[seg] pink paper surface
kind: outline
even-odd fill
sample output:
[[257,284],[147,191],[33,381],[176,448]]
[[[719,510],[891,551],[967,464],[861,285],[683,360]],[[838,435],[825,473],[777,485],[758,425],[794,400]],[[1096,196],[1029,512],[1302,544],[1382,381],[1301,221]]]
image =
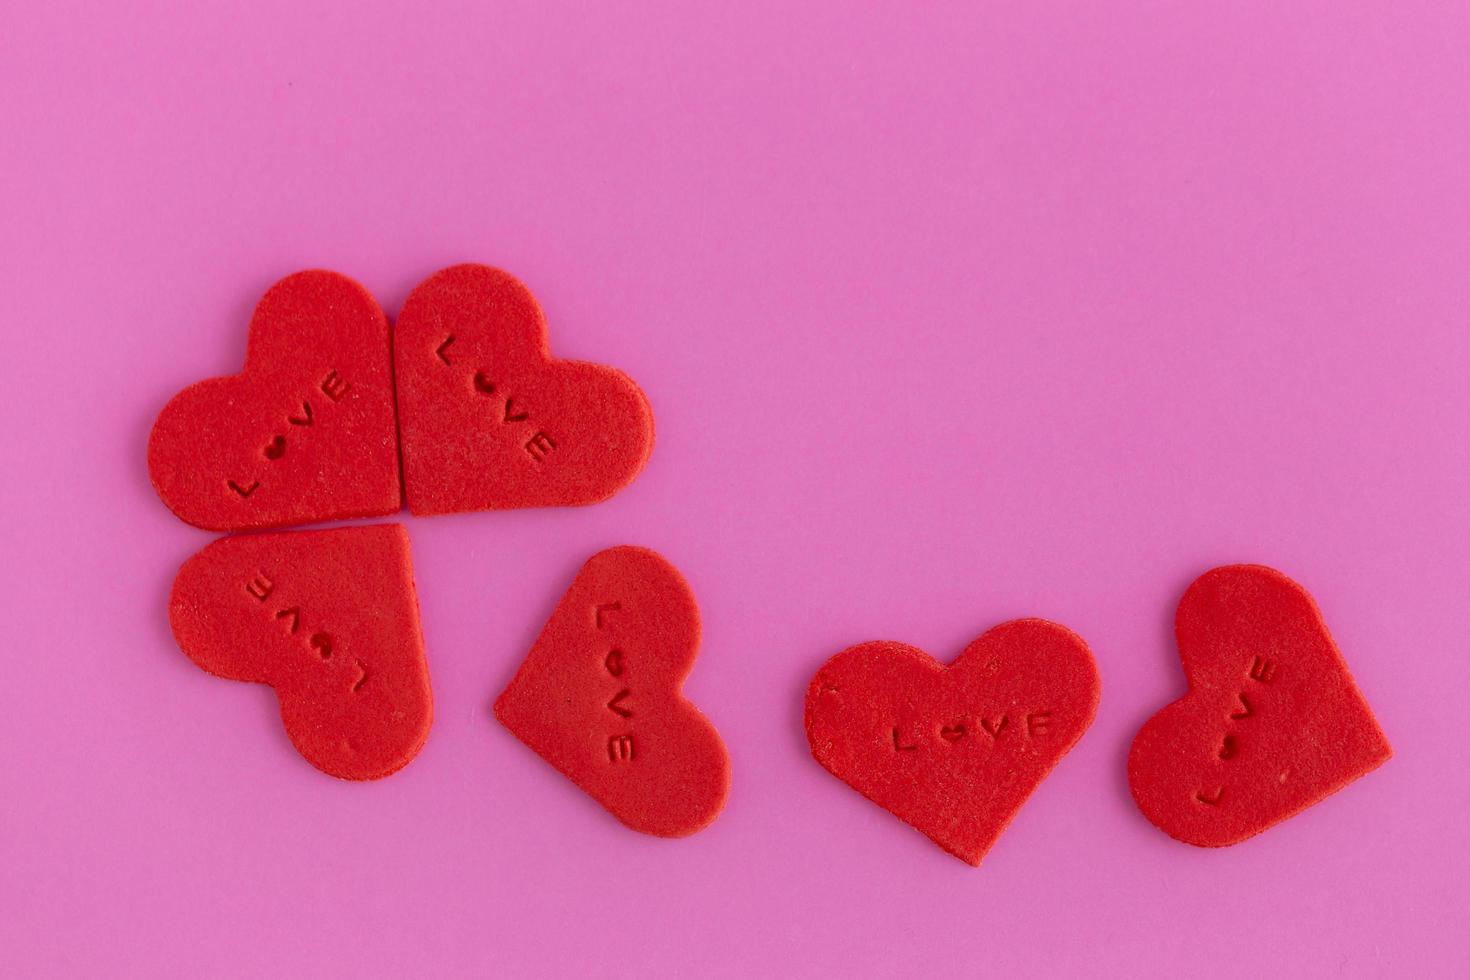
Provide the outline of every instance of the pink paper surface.
[[[6,425],[0,577],[6,624],[0,742],[0,975],[485,976],[1465,975],[1470,969],[1470,799],[1465,724],[1470,688],[1470,21],[1462,3],[689,3],[311,4],[8,4],[0,34],[0,405]],[[417,280],[459,260],[498,264],[526,280],[546,307],[554,353],[616,364],[642,383],[657,413],[658,441],[644,476],[607,505],[408,519],[437,709],[424,753],[394,778],[359,786],[321,776],[292,751],[268,689],[210,678],[178,652],[166,624],[166,591],[179,564],[213,537],[175,521],[149,488],[143,454],[152,417],[187,382],[240,369],[252,304],[278,276],[316,265],[354,275],[394,314]],[[1145,822],[1128,795],[1123,762],[1137,726],[1184,687],[1170,628],[1178,596],[1206,568],[1239,560],[1274,565],[1310,588],[1397,752],[1383,768],[1267,835],[1220,852],[1179,845]],[[1092,644],[1104,682],[1099,718],[976,870],[959,863],[822,771],[806,751],[800,709],[807,679],[830,654],[863,639],[902,639],[947,660],[991,624],[1031,614],[1064,622]],[[705,614],[704,646],[687,689],[725,735],[735,770],[728,810],[707,832],[672,843],[630,833],[495,723],[489,709],[584,558],[624,541],[654,547],[685,572]]]

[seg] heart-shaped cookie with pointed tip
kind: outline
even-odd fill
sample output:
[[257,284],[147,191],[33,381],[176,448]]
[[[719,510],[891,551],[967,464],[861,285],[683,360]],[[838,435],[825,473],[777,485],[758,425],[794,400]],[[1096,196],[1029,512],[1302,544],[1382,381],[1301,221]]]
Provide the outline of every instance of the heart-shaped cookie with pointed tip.
[[181,566],[170,599],[170,621],[179,646],[201,668],[220,677],[266,684],[275,689],[286,731],[300,754],[322,771],[344,779],[363,780],[385,777],[410,762],[424,744],[432,718],[432,698],[419,621],[407,532],[399,524],[227,537],[210,544]]
[[1176,613],[1176,637],[1190,692],[1149,719],[1138,733],[1129,752],[1128,775],[1133,796],[1146,817],[1173,838],[1200,846],[1225,846],[1243,841],[1315,804],[1388,760],[1392,750],[1351,676],[1310,594],[1287,576],[1264,566],[1239,565],[1216,568],[1199,578],[1186,590]]
[[694,663],[700,639],[700,621],[694,596],[677,569],[649,549],[625,546],[597,553],[582,567],[517,673],[493,706],[496,716],[513,734],[633,830],[664,837],[686,837],[711,823],[722,809],[729,787],[729,759],[723,742],[712,724],[682,695],[682,685]]
[[208,530],[231,531],[391,514],[401,507],[401,499],[390,338],[386,318],[373,297],[359,284],[333,271],[311,270],[288,276],[271,287],[257,305],[251,320],[243,374],[204,380],[181,391],[163,408],[152,429],[147,453],[150,478],[165,504],[185,522]]
[[634,479],[647,462],[653,443],[653,416],[643,391],[621,371],[595,364],[554,359],[549,352],[545,317],[531,292],[510,274],[482,265],[459,265],[439,271],[414,289],[406,301],[395,328],[395,363],[406,498],[411,513],[427,515],[462,511],[593,504],[607,499]]
[[918,829],[950,854],[977,866],[1023,804],[1091,724],[1098,704],[1099,679],[1091,653],[1082,639],[1063,627],[1037,618],[999,624],[974,641],[947,667],[913,646],[892,642],[869,642],[847,649],[825,663],[810,684],[805,701],[805,725],[811,753],[823,767],[876,804]]

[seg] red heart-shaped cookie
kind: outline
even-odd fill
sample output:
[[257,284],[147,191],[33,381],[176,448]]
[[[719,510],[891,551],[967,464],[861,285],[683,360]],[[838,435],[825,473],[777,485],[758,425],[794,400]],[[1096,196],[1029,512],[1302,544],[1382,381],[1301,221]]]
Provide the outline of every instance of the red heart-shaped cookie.
[[1022,805],[1091,724],[1097,708],[1100,684],[1093,657],[1083,639],[1063,627],[1037,618],[999,624],[974,641],[947,667],[916,648],[896,642],[869,642],[844,650],[825,663],[811,682],[805,701],[805,725],[811,752],[822,766],[872,801],[916,828],[946,851],[977,866]]
[[227,531],[394,513],[401,505],[390,339],[386,318],[372,296],[357,283],[332,271],[312,270],[288,276],[271,287],[257,305],[250,326],[243,374],[209,379],[185,388],[166,405],[154,424],[148,447],[149,476],[163,501],[181,519],[200,528]]
[[407,533],[399,524],[228,537],[210,544],[182,565],[171,591],[170,616],[174,634],[182,650],[205,671],[230,679],[265,683],[276,690],[286,731],[300,753],[322,772],[359,781],[387,776],[410,762],[426,740],[432,717],[432,699],[419,622]]
[[695,598],[679,572],[656,552],[627,545],[600,552],[586,561],[512,681],[495,703],[495,716],[521,740],[629,827],[666,838],[690,835],[710,824],[722,809],[729,787],[728,752],[715,728],[681,692],[696,655],[701,632]]
[[613,496],[644,468],[653,444],[652,412],[640,388],[622,372],[601,365],[553,359],[548,350],[545,319],[527,287],[505,272],[479,265],[458,265],[436,273],[413,290],[397,320],[395,339],[396,375],[407,503],[412,513],[424,515],[474,510],[593,504]]
[[1151,822],[1178,840],[1201,846],[1226,846],[1247,839],[1309,807],[1388,760],[1392,751],[1333,641],[1310,594],[1280,572],[1262,566],[1238,565],[1216,568],[1197,579],[1184,594],[1176,615],[1176,637],[1190,692],[1149,719],[1133,741],[1128,764],[1129,781],[1136,803]]

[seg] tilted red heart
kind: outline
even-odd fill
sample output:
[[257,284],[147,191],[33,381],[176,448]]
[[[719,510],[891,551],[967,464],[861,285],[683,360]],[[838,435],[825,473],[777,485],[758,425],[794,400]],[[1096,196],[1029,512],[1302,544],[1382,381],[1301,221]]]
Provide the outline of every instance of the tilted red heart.
[[495,703],[495,716],[515,735],[630,828],[657,836],[676,837],[692,834],[711,823],[723,807],[729,785],[729,761],[723,741],[711,723],[682,694],[682,685],[693,665],[700,639],[700,623],[695,598],[679,572],[656,552],[625,545],[600,552],[586,562],[544,628],[518,673]]
[[390,338],[386,318],[372,296],[359,284],[335,272],[312,270],[288,276],[271,287],[257,305],[250,324],[244,373],[200,381],[177,394],[158,415],[148,443],[149,476],[164,502],[180,519],[204,529],[228,531],[391,514],[401,507]]
[[867,798],[918,829],[951,854],[977,866],[1024,802],[1093,722],[1101,686],[1092,656],[1083,639],[1061,626],[1034,618],[999,624],[974,641],[947,667],[916,648],[896,642],[868,642],[842,651],[822,666],[807,689],[804,722],[811,752],[821,765]]
[[1241,565],[1216,568],[1195,581],[1184,594],[1176,614],[1176,637],[1190,692],[1146,721],[1132,744],[1127,771],[1133,796],[1148,819],[1175,839],[1201,846],[1225,846],[1243,841],[1311,806],[1386,761],[1392,752],[1368,705],[1356,687],[1312,597],[1300,585],[1278,572],[1262,566]]
[[314,531],[284,532],[223,538],[207,546],[181,566],[170,598],[170,620],[180,648],[204,670],[225,678],[269,684],[276,691],[286,731],[300,753],[321,771],[348,780],[383,778],[407,764],[423,746],[432,718],[432,698],[419,621],[407,532],[398,524]]
[[545,318],[530,291],[509,274],[485,266],[461,265],[441,270],[413,289],[395,325],[396,376],[407,503],[412,513],[424,515],[474,510],[593,504],[613,496],[644,468],[654,442],[652,414],[642,390],[622,372],[595,364],[553,359],[548,350]]

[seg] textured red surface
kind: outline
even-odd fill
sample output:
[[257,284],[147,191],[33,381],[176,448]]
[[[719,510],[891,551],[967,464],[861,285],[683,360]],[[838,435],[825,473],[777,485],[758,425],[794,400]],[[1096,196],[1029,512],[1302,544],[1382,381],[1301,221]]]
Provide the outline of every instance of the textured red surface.
[[545,320],[531,292],[511,275],[485,266],[461,265],[441,270],[413,289],[396,324],[395,351],[406,495],[411,512],[424,515],[473,510],[592,504],[607,499],[634,479],[645,465],[653,444],[653,414],[639,386],[618,370],[594,364],[553,359],[549,353]]
[[1149,719],[1133,741],[1128,767],[1131,792],[1147,818],[1175,839],[1202,846],[1225,846],[1245,840],[1312,805],[1388,760],[1392,750],[1355,684],[1310,594],[1280,572],[1260,566],[1240,565],[1212,569],[1193,583],[1182,598],[1176,616],[1176,637],[1190,692]]
[[215,541],[184,563],[175,580],[170,601],[170,620],[179,645],[201,668],[220,677],[269,684],[277,694],[286,731],[300,753],[321,771],[346,779],[361,780],[386,777],[411,761],[425,742],[432,718],[432,699],[420,628],[407,533],[399,524],[228,537]]
[[390,339],[386,319],[373,297],[357,283],[332,271],[313,270],[293,274],[273,285],[258,303],[251,321],[243,374],[201,381],[181,391],[163,408],[154,425],[148,445],[149,476],[165,504],[182,520],[202,528],[225,532],[394,513],[401,505]]
[[625,545],[600,552],[586,562],[551,617],[519,671],[495,704],[495,715],[507,728],[630,828],[667,838],[690,835],[711,823],[723,807],[729,786],[729,759],[722,740],[712,724],[680,692],[694,662],[700,638],[700,620],[694,596],[679,572],[656,552]]
[[811,751],[820,764],[869,799],[914,826],[951,854],[977,866],[1029,796],[1092,723],[1101,687],[1092,655],[1082,639],[1067,629],[1036,618],[1000,624],[971,643],[947,668],[917,648],[886,640],[861,644],[835,655],[816,673],[805,698],[805,725]]

